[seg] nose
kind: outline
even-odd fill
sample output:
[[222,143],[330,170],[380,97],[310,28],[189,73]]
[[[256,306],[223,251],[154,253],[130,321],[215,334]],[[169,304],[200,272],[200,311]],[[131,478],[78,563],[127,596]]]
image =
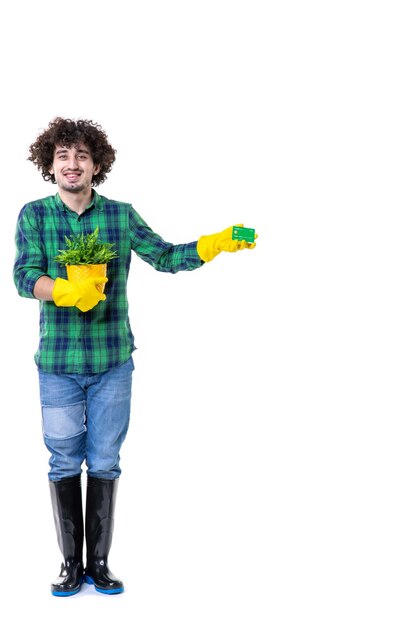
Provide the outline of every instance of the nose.
[[78,168],[78,162],[75,156],[71,155],[68,157],[67,164],[67,168],[77,170]]

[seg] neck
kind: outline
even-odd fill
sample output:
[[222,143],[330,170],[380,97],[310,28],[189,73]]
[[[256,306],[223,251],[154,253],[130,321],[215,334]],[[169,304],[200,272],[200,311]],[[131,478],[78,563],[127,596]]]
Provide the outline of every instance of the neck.
[[91,187],[75,193],[69,192],[61,188],[60,188],[58,192],[63,203],[71,210],[80,215],[84,212],[86,208],[90,203],[92,199],[93,192]]

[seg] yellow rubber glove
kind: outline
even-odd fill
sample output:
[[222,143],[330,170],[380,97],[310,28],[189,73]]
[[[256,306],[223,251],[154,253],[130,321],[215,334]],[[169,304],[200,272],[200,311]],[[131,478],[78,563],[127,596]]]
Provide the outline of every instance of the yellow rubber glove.
[[107,298],[103,293],[99,292],[96,285],[104,283],[108,281],[108,277],[92,277],[77,283],[73,283],[67,280],[58,277],[55,281],[52,293],[53,300],[57,306],[66,307],[75,306],[83,312],[90,310],[97,305],[99,301],[103,301]]
[[[253,249],[256,245],[256,243],[249,243],[243,240],[233,240],[232,235],[233,225],[223,231],[212,235],[204,236],[200,237],[197,243],[197,251],[201,259],[206,262],[213,260],[219,253],[224,251],[229,252],[235,252],[244,248]],[[236,224],[236,226],[244,227],[243,224]]]

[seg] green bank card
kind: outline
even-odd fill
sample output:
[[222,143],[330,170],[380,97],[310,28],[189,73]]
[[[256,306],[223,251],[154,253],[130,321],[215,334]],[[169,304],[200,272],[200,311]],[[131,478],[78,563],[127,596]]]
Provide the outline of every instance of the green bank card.
[[233,226],[232,233],[232,240],[244,240],[249,243],[253,243],[255,240],[255,228],[246,228],[237,226]]

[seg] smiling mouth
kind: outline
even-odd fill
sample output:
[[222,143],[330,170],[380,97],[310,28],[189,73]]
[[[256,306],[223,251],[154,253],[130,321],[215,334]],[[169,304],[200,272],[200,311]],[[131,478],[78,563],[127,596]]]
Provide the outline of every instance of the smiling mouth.
[[65,178],[70,182],[74,182],[78,180],[81,175],[81,173],[67,173],[66,175],[65,173]]

